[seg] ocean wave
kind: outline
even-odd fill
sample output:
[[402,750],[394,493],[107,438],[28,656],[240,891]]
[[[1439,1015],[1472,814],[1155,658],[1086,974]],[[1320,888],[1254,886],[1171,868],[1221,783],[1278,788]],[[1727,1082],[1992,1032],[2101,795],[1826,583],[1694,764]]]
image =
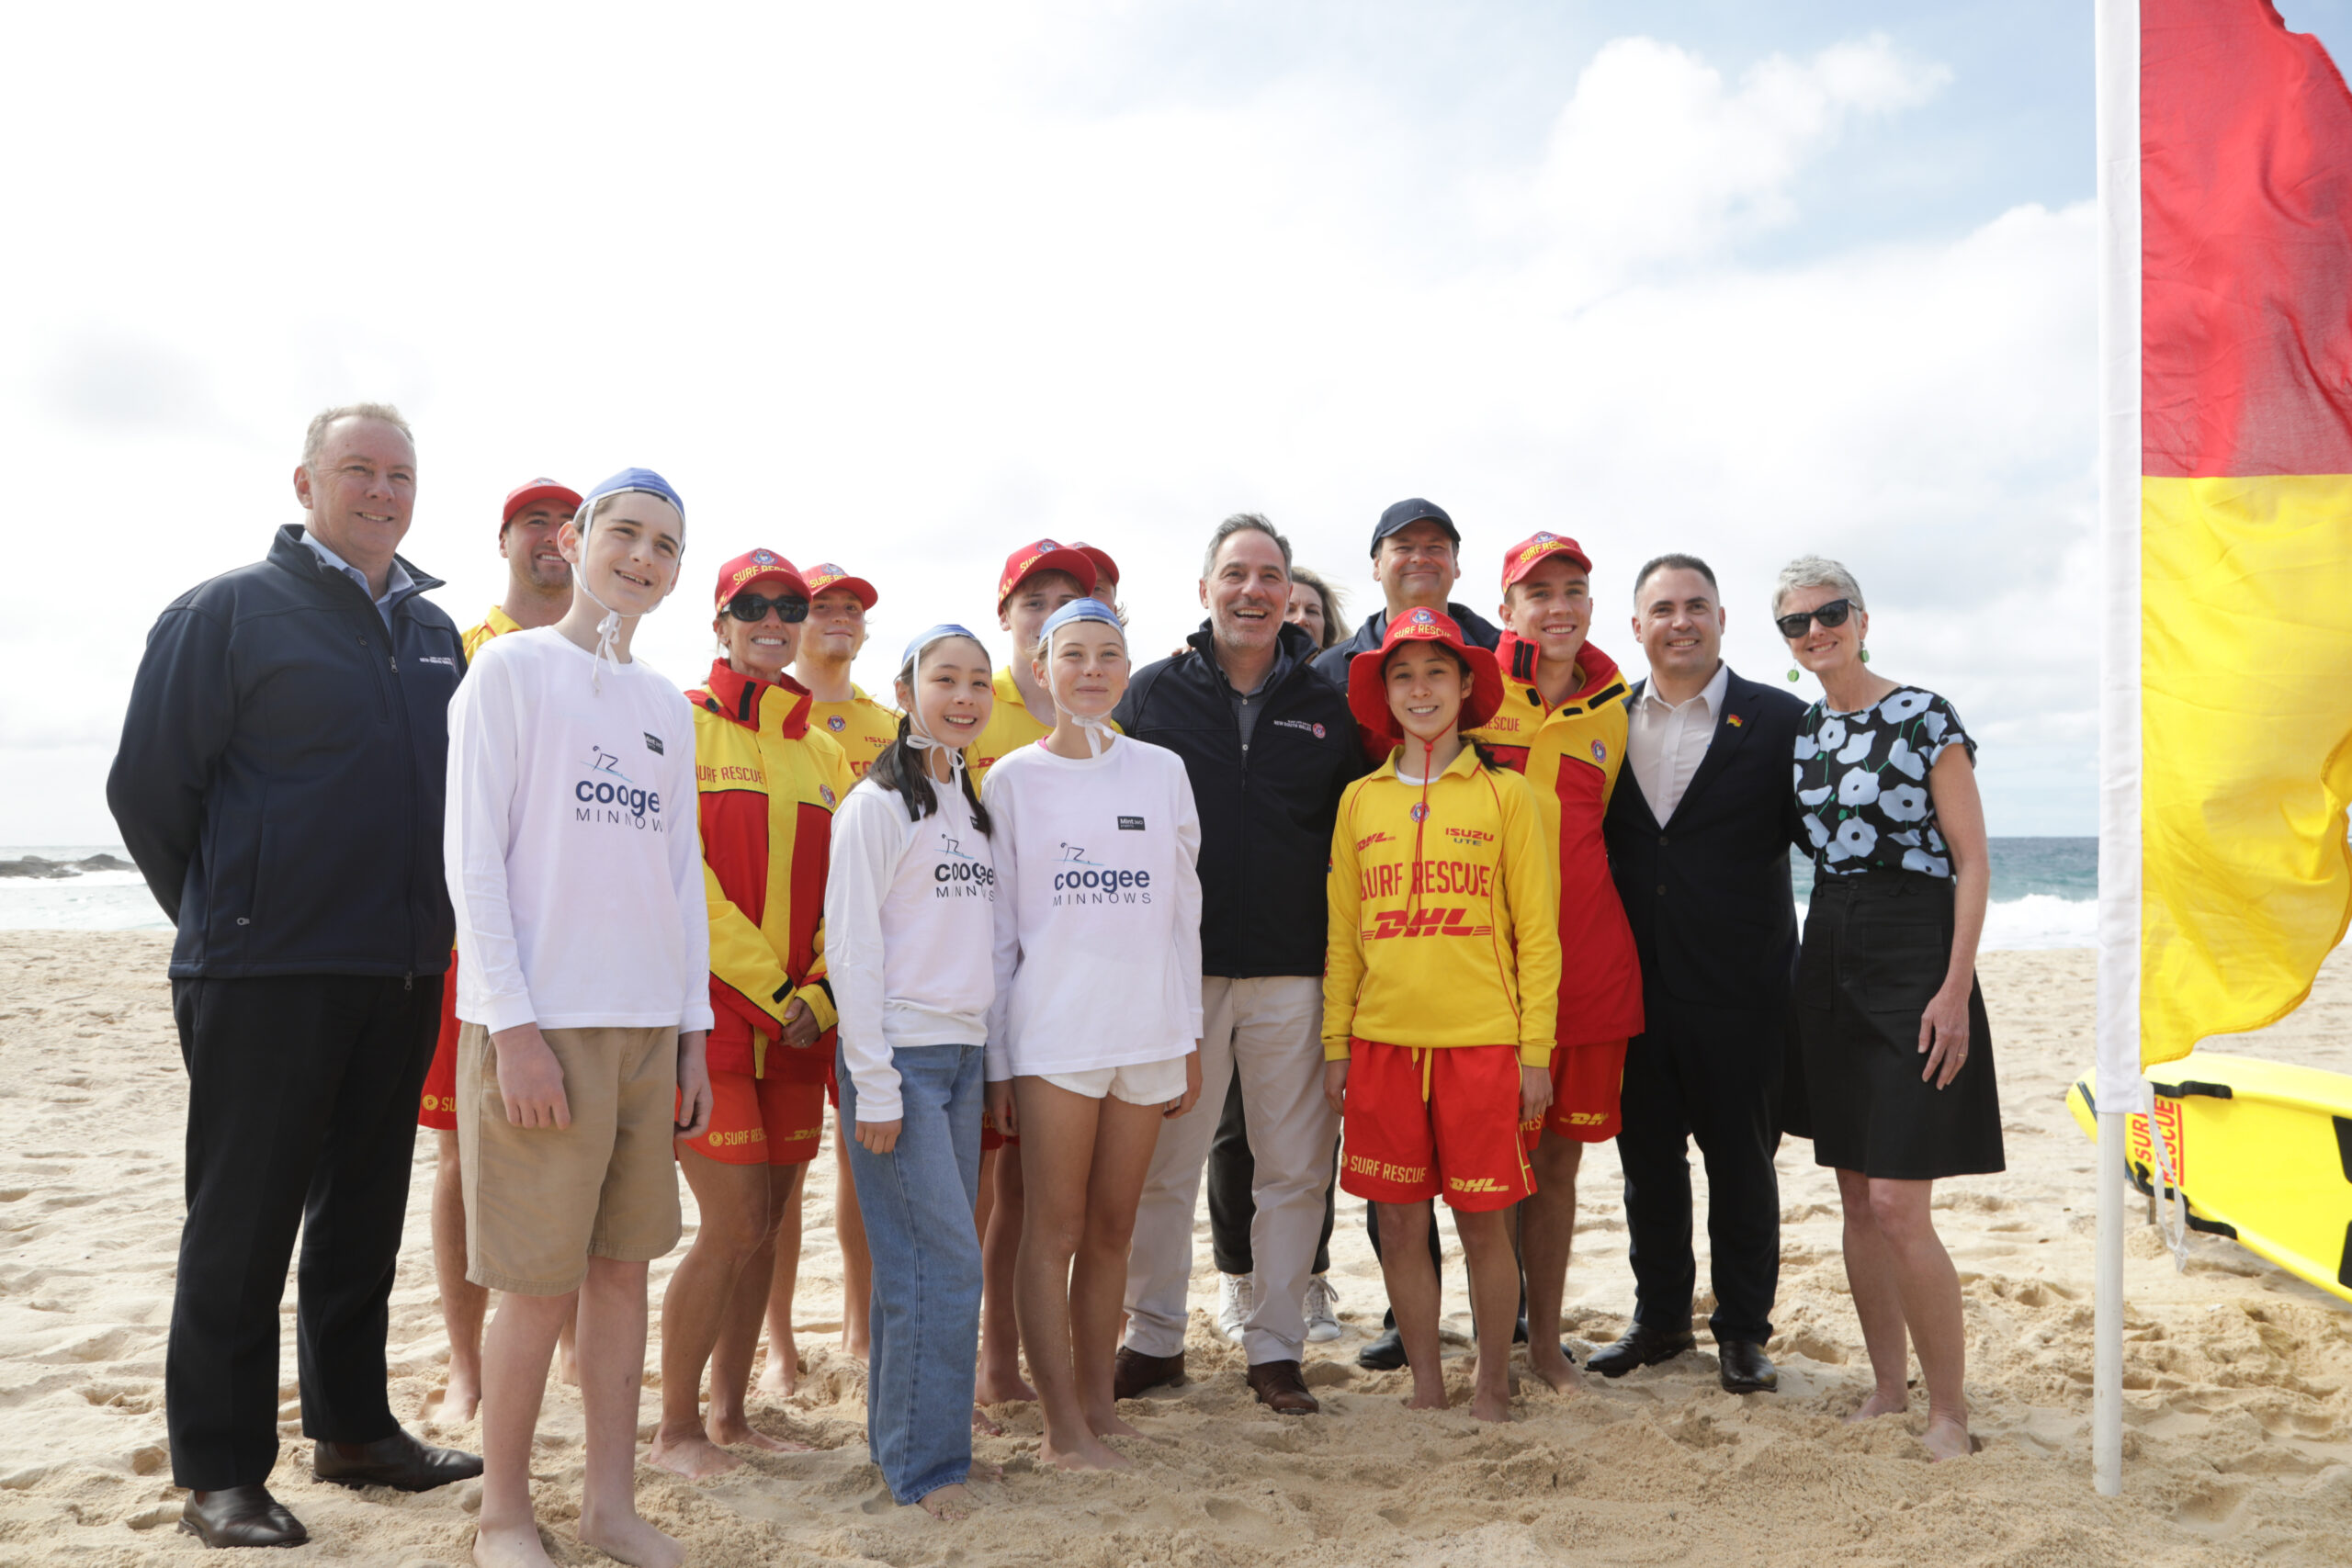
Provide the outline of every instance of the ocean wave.
[[[2030,894],[2018,898],[1990,901],[1979,951],[2038,950],[2095,947],[2098,903],[2090,899],[2073,899],[2047,894]],[[1805,908],[1799,906],[1801,924]]]

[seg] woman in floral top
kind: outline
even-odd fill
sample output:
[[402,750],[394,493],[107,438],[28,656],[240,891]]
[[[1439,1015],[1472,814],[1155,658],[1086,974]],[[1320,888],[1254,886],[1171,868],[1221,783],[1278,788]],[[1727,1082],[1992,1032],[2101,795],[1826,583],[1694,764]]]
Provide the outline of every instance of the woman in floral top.
[[1984,827],[1973,766],[1975,745],[1945,699],[1876,674],[1863,651],[1870,623],[1859,585],[1837,562],[1805,557],[1781,571],[1773,615],[1796,661],[1820,681],[1824,698],[1808,712],[1795,744],[1794,785],[1815,876],[1797,975],[1798,1038],[1817,1163],[1836,1168],[1845,1213],[1844,1260],[1877,1385],[1850,1420],[1906,1409],[1907,1344],[1916,1344],[1929,1394],[1925,1446],[1939,1461],[1972,1451],[1963,1387],[1964,1345],[1959,1279],[1930,1218],[1932,1182],[1939,1178],[2000,1171],[2005,1164],[1990,1038],[1973,964],[1990,887]]

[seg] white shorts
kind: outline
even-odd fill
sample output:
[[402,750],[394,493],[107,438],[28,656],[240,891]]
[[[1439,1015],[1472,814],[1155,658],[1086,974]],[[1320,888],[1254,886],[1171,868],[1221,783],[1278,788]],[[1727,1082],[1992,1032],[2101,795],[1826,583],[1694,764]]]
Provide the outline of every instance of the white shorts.
[[1186,1089],[1186,1055],[1159,1061],[1067,1074],[1037,1075],[1046,1083],[1090,1099],[1100,1100],[1109,1096],[1135,1105],[1163,1105],[1182,1098]]

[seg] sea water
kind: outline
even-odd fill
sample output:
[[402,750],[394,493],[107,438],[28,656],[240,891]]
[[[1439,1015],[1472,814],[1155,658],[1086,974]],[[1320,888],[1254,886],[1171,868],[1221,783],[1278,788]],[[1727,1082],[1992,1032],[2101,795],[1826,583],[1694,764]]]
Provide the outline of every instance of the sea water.
[[[1983,945],[1986,949],[2088,947],[2095,942],[2098,841],[2092,838],[1995,838],[1989,840],[1993,891]],[[167,931],[169,925],[138,874],[98,872],[56,880],[0,878],[0,929]],[[34,854],[54,861],[71,861],[103,852],[129,858],[120,845],[0,847],[0,860]],[[1792,856],[1793,888],[1800,913],[1809,899],[1813,876],[1809,861]]]

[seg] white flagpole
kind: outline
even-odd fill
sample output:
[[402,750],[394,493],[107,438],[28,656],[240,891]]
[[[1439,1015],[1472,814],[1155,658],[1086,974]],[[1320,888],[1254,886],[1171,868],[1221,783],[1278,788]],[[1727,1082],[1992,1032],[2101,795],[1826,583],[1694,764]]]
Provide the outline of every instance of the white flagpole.
[[2098,1194],[2093,1430],[2094,1483],[2099,1495],[2116,1495],[2121,1488],[2123,1263],[2126,1111],[2139,1100],[2142,858],[2141,616],[2141,183],[2139,91],[2140,23],[2138,0],[2095,0],[2098,163],[2099,416],[2098,509],[2102,562],[2098,956],[2097,1023]]

